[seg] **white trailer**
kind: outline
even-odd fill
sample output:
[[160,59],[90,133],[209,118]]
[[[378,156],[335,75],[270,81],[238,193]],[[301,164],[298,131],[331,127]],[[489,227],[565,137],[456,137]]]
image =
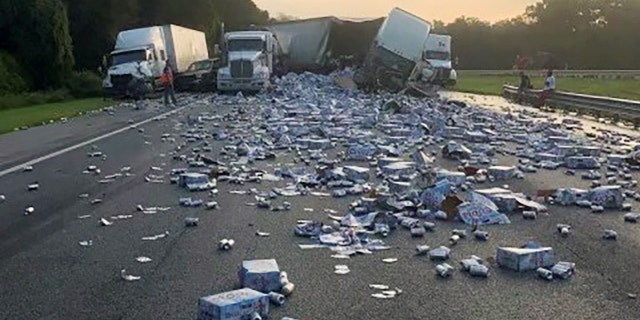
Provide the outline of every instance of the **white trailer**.
[[366,58],[363,67],[356,72],[353,79],[359,86],[365,89],[373,89],[382,87],[392,91],[397,91],[403,89],[412,75],[419,72],[413,72],[416,70],[420,71],[428,64],[424,58],[424,49],[431,30],[430,23],[410,13],[395,7],[390,13],[380,28],[378,33]]

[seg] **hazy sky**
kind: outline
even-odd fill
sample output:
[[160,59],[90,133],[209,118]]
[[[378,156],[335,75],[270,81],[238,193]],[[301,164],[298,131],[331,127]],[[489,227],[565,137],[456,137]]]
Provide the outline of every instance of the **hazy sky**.
[[271,16],[276,16],[281,13],[301,18],[306,18],[324,16],[333,16],[353,18],[374,18],[386,16],[393,7],[399,7],[430,21],[436,19],[449,22],[460,16],[474,17],[493,22],[512,17],[524,13],[526,6],[538,2],[538,0],[253,0],[262,9],[268,10]]

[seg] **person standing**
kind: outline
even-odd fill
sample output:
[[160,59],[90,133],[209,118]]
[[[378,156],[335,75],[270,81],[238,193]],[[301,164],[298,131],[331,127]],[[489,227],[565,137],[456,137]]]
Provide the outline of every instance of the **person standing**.
[[527,91],[532,88],[530,77],[526,75],[524,71],[520,71],[520,84],[518,88],[518,93],[517,100],[516,102],[520,104],[523,102],[526,96]]
[[164,101],[165,105],[169,105],[169,95],[171,98],[171,102],[175,105],[177,102],[175,97],[174,82],[173,70],[169,60],[167,59],[166,64],[161,77],[162,84],[164,88]]
[[556,83],[554,75],[552,70],[548,70],[547,77],[545,81],[545,85],[543,90],[540,94],[538,101],[538,107],[543,107],[549,97],[554,92],[556,87]]

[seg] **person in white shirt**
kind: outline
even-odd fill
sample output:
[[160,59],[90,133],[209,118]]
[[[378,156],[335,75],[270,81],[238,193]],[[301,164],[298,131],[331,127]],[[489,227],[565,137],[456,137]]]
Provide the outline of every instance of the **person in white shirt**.
[[547,77],[545,81],[545,86],[543,90],[540,94],[538,102],[538,107],[542,107],[545,103],[547,98],[553,93],[556,87],[556,83],[554,75],[552,70],[548,70]]

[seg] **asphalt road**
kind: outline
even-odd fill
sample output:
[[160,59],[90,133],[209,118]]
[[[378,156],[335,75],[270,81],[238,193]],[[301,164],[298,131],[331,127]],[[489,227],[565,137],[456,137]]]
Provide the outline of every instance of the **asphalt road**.
[[[333,259],[328,249],[300,250],[296,244],[309,242],[293,235],[293,227],[298,219],[327,220],[324,207],[346,213],[347,206],[355,197],[339,199],[302,196],[275,200],[292,202],[293,208],[288,212],[270,212],[245,204],[253,201],[252,196],[230,194],[229,190],[268,189],[280,183],[247,184],[242,186],[219,183],[219,194],[214,198],[221,206],[216,210],[178,207],[178,198],[185,196],[208,199],[207,193],[190,194],[169,183],[159,184],[144,182],[144,175],[158,173],[151,170],[152,166],[163,167],[165,174],[172,168],[186,166],[168,156],[176,145],[159,140],[163,133],[179,134],[175,124],[192,113],[226,114],[232,107],[214,103],[207,105],[193,105],[175,117],[143,125],[144,132],[133,129],[94,144],[109,157],[105,160],[87,157],[88,148],[79,149],[36,165],[33,172],[16,172],[0,178],[0,192],[8,198],[0,207],[0,319],[195,319],[198,297],[231,290],[239,286],[237,272],[242,261],[248,259],[275,258],[297,288],[284,307],[272,308],[271,319],[287,316],[306,319],[639,319],[640,302],[628,298],[627,293],[640,293],[640,226],[624,223],[620,211],[597,214],[575,207],[551,207],[551,215],[527,222],[514,215],[511,225],[486,227],[492,233],[488,243],[465,239],[453,249],[452,265],[458,266],[459,260],[473,254],[486,258],[495,255],[496,247],[504,245],[520,246],[531,238],[553,247],[559,259],[577,263],[577,274],[568,281],[544,282],[532,273],[517,273],[492,266],[489,279],[475,279],[457,270],[451,279],[443,280],[436,277],[433,264],[426,257],[414,257],[415,244],[427,244],[433,247],[445,244],[452,229],[466,227],[460,223],[439,221],[436,231],[422,239],[412,239],[407,230],[398,229],[385,240],[393,249],[344,260]],[[507,181],[512,190],[534,195],[537,189],[568,186],[587,187],[585,182],[557,171],[542,171],[537,174],[528,174],[525,180]],[[105,176],[129,165],[134,176],[122,177],[109,184],[98,184],[99,177],[81,172],[89,165],[97,165]],[[394,299],[378,300],[371,297],[370,283],[380,283],[403,289],[404,293]],[[131,213],[134,218],[115,221],[111,227],[99,227],[98,218]],[[172,207],[171,211],[145,214],[135,210],[136,204]],[[574,233],[568,238],[560,238],[555,229],[556,222],[573,225]],[[230,237],[236,240],[235,248],[228,252],[217,251],[217,240]],[[618,242],[605,242],[601,238],[603,228],[614,228],[619,234]],[[124,282],[119,274],[124,267],[131,274],[143,276],[140,282]],[[281,157],[276,160],[260,162],[255,166],[266,168],[289,162],[291,158]],[[200,217],[198,228],[184,229],[183,219],[188,216]],[[346,275],[335,275],[332,270],[336,264],[347,264],[352,271]],[[165,233],[170,236],[156,241],[142,241],[142,237]],[[457,163],[439,159],[437,165],[454,169]],[[26,185],[39,181],[40,191],[27,192]],[[517,159],[499,156],[499,164],[513,164]],[[139,256],[149,256],[153,262],[141,264],[134,260]],[[35,206],[35,213],[26,217],[22,213],[26,206]],[[224,143],[211,141],[216,157]],[[83,240],[93,240],[93,246],[85,249],[77,243]],[[390,257],[399,258],[396,264],[384,264],[381,260]],[[255,235],[256,230],[272,233],[270,237],[262,238]],[[96,198],[104,199],[102,204],[91,205],[90,201]],[[89,198],[78,198],[88,192]],[[501,186],[502,182],[485,186]]]

